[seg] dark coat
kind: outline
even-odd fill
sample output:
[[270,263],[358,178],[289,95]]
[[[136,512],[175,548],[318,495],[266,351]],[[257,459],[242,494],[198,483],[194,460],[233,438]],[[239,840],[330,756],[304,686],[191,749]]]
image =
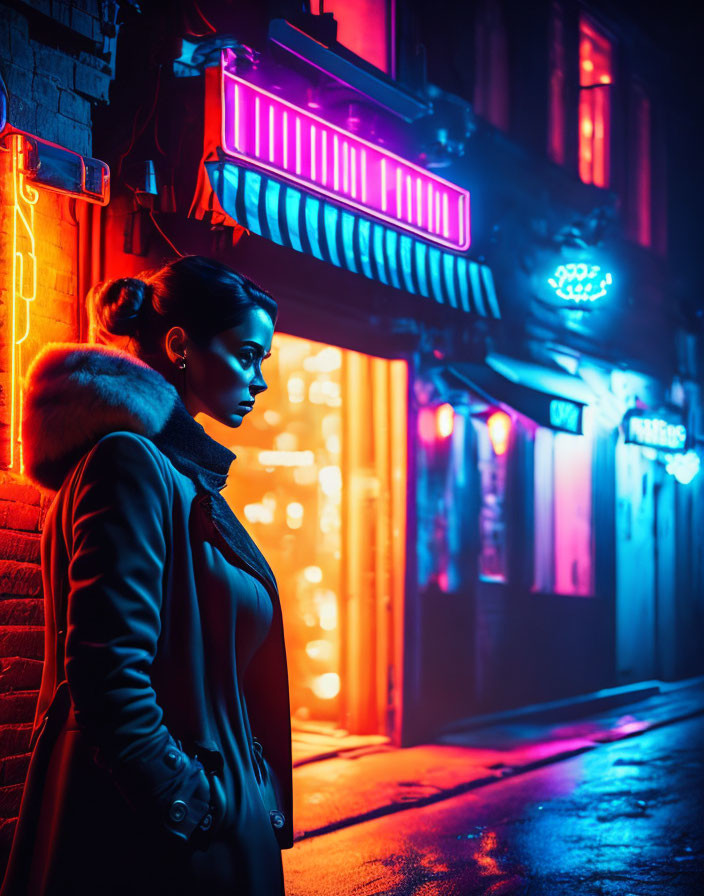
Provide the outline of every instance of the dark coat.
[[[45,607],[45,660],[31,743],[33,749],[10,859],[0,896],[207,894],[278,896],[284,892],[280,850],[293,845],[291,739],[287,669],[281,612],[275,578],[258,549],[220,495],[234,454],[210,438],[184,407],[175,390],[159,373],[124,352],[95,346],[56,344],[45,347],[27,374],[23,434],[26,474],[43,488],[57,490],[42,533],[41,552]],[[222,633],[223,622],[212,609],[215,572],[221,581],[245,584],[271,600],[268,631],[249,659],[242,682],[232,669],[216,669],[218,645],[236,642]],[[198,825],[208,812],[212,789],[204,767],[216,769],[228,799],[222,824],[205,834]],[[274,775],[280,812],[271,814],[257,782],[261,762],[254,754],[252,732],[263,748],[266,770]],[[234,676],[236,714],[218,691],[219,677]]]

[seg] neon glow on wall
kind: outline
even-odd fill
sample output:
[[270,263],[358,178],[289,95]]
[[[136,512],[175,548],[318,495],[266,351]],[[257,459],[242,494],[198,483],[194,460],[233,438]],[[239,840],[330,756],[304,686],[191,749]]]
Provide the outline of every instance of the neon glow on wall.
[[[24,174],[25,167],[24,162],[25,145],[22,136],[13,135],[11,139],[13,204],[12,225],[11,353],[10,448],[10,469],[15,465],[15,444],[20,439],[22,410],[20,376],[22,369],[21,349],[30,332],[30,303],[36,299],[37,279],[37,262],[35,244],[34,210],[39,194],[28,182]],[[20,442],[20,473],[23,468]]]
[[560,265],[548,282],[559,298],[577,303],[586,302],[594,302],[606,296],[609,287],[613,282],[612,275],[608,272],[603,271],[599,265],[591,265],[584,263],[570,263]]
[[324,120],[239,77],[227,70],[228,50],[222,60],[222,147],[227,154],[315,192],[433,242],[457,250],[465,250],[470,243],[469,192],[386,150]]
[[40,193],[58,194],[104,206],[109,200],[109,170],[106,164],[97,159],[87,158],[66,148],[18,130],[8,124],[0,133],[0,151],[7,152],[10,220],[11,274],[10,286],[9,353],[9,451],[2,461],[8,463],[8,468],[24,472],[21,434],[22,430],[23,378],[29,357],[23,357],[31,330],[31,308],[38,296],[38,274],[37,244],[41,245],[43,225],[37,230],[35,216]]

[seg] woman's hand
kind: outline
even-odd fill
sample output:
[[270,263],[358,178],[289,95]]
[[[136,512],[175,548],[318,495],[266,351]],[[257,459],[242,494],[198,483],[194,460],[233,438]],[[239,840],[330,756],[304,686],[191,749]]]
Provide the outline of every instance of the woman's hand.
[[227,803],[226,795],[222,782],[215,771],[208,771],[207,773],[210,784],[210,792],[209,809],[205,816],[198,826],[201,831],[206,831],[211,835],[217,833],[221,828],[226,815]]

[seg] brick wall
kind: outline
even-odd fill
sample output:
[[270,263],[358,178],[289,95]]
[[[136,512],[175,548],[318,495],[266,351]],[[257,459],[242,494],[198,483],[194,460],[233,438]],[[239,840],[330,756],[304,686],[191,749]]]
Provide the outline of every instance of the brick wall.
[[4,870],[12,840],[30,756],[28,747],[41,678],[44,649],[44,620],[39,551],[40,533],[49,503],[41,493],[12,474],[0,472],[0,875]]
[[[110,23],[103,20],[100,11],[115,6],[94,0],[73,3],[35,0],[31,3],[0,4],[0,69],[8,94],[8,120],[11,125],[86,155],[92,155],[91,116],[94,105],[107,101],[113,70],[115,36]],[[0,880],[3,876],[15,826],[30,757],[28,747],[41,677],[44,651],[43,602],[39,548],[41,529],[51,499],[26,482],[17,470],[0,470]],[[79,253],[90,235],[81,228],[81,203],[41,189],[34,210],[34,228],[37,262],[36,299],[29,304],[30,328],[28,337],[22,344],[21,367],[23,373],[41,346],[49,341],[73,341],[79,338]],[[12,173],[10,152],[0,151],[0,442],[8,446],[12,288]]]
[[9,95],[8,120],[15,127],[87,155],[92,153],[91,113],[94,103],[107,101],[109,88],[114,72],[115,26],[102,15],[114,4],[103,4],[98,0],[69,3],[52,0],[34,0],[30,3],[7,5],[0,2],[0,70]]
[[[29,759],[27,749],[38,693],[44,649],[43,634],[43,600],[39,559],[39,538],[49,501],[16,471],[0,471],[0,876],[4,871],[14,829]],[[20,359],[23,372],[42,345],[50,341],[71,341],[77,339],[77,262],[79,231],[69,198],[41,190],[34,211],[37,264],[37,295],[29,310],[30,329]],[[10,189],[0,191],[0,425],[5,446],[9,437],[10,347],[12,206]],[[0,183],[7,184],[11,177],[9,153],[0,153]]]

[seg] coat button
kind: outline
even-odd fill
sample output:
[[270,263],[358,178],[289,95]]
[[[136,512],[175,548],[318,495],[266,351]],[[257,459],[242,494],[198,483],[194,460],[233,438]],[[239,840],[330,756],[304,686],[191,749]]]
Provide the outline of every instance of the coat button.
[[166,752],[164,757],[164,761],[170,768],[175,770],[181,767],[182,761],[182,757],[180,753],[175,750],[171,749]]
[[187,813],[187,806],[185,802],[181,800],[174,800],[171,804],[169,811],[169,816],[172,821],[179,822],[183,820]]
[[200,823],[199,828],[204,831],[209,830],[212,824],[212,815],[209,811]]
[[284,826],[285,822],[285,817],[283,813],[279,810],[270,810],[270,818],[272,825],[275,829],[280,829]]

